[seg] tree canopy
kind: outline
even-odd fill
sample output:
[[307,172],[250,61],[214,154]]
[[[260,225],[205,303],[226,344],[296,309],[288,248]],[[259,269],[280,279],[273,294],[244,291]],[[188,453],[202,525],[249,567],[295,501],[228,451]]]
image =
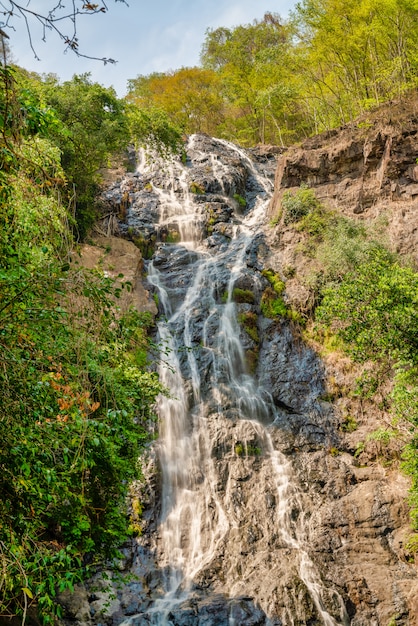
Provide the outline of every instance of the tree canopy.
[[177,71],[138,77],[130,81],[128,98],[134,101],[146,101],[164,109],[169,117],[189,133],[210,128],[210,133],[248,145],[271,143],[286,145],[309,135],[344,124],[388,99],[396,98],[417,85],[418,65],[418,14],[415,0],[301,0],[286,21],[276,14],[266,13],[263,19],[231,28],[222,27],[207,31],[201,54],[202,68],[183,68]]

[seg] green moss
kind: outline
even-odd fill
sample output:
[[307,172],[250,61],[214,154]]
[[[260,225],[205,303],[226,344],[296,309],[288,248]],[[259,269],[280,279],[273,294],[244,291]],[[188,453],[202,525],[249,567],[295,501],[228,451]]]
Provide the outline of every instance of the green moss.
[[245,331],[251,338],[255,343],[259,344],[259,338],[257,326],[257,316],[254,312],[248,311],[249,312],[244,312],[238,315],[238,321]]
[[253,304],[255,300],[254,293],[248,289],[234,288],[232,294],[232,300],[237,303],[244,303]]
[[295,309],[291,308],[287,308],[286,317],[293,322],[303,327],[305,326],[307,321],[305,317]]
[[241,442],[237,442],[234,447],[234,451],[237,456],[244,456],[245,452],[245,450],[244,446]]
[[257,445],[253,442],[247,443],[237,442],[234,447],[234,451],[237,456],[243,457],[254,456],[258,456],[262,454],[262,449]]
[[263,315],[268,318],[273,319],[277,317],[286,317],[287,313],[287,308],[285,303],[282,297],[278,296],[274,290],[270,287],[267,287],[262,296],[260,305]]
[[281,280],[280,276],[271,269],[263,269],[262,274],[269,282],[276,294],[280,296],[284,292],[285,288],[285,283]]
[[[297,311],[287,306],[282,296],[277,293],[272,287],[267,287],[262,296],[260,304],[261,311],[265,318],[266,317],[272,319],[279,317],[287,318],[297,324],[304,326],[306,322],[305,318]],[[280,286],[285,284],[281,281],[276,283],[276,289],[279,291],[283,288]]]
[[236,200],[240,207],[245,208],[247,205],[247,203],[244,197],[237,193],[236,192],[233,196],[234,199]]

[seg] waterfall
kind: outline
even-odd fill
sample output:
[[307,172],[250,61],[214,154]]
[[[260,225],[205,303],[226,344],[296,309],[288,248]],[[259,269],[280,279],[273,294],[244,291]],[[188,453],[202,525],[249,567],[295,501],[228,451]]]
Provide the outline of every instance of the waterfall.
[[[124,625],[152,624],[156,626],[275,625],[319,624],[334,626],[350,624],[344,605],[336,590],[323,582],[309,551],[309,525],[304,512],[304,495],[299,488],[290,460],[279,447],[280,413],[269,390],[257,380],[257,336],[262,324],[260,313],[254,313],[264,285],[256,250],[272,190],[272,180],[244,151],[227,142],[192,136],[187,147],[189,161],[149,165],[154,172],[153,191],[159,203],[159,232],[176,232],[176,242],[160,242],[148,267],[148,279],[159,301],[158,340],[165,350],[159,366],[160,380],[170,392],[159,399],[159,438],[154,448],[161,474],[161,498],[158,524],[153,542],[159,582],[144,610],[126,619]],[[253,338],[246,335],[242,320],[250,320],[254,326]],[[142,163],[141,172],[147,172],[147,164]]]

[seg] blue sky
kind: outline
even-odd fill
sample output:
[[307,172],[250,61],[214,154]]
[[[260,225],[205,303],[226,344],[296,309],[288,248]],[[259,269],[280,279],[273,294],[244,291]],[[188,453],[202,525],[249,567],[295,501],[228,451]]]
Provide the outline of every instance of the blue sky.
[[[62,43],[54,33],[47,33],[47,42],[42,42],[42,32],[33,25],[32,32],[33,43],[40,61],[34,58],[22,20],[15,20],[15,32],[8,30],[13,58],[22,67],[40,73],[55,73],[63,80],[69,79],[76,73],[91,72],[92,78],[106,86],[113,85],[121,97],[126,93],[127,79],[157,71],[167,71],[198,64],[201,47],[207,28],[229,27],[252,22],[254,18],[261,19],[266,11],[278,13],[285,18],[297,0],[128,0],[129,6],[113,0],[107,0],[108,13],[82,17],[78,21],[78,33],[81,51],[94,56],[114,58],[118,61],[116,65],[104,65],[99,62],[79,58],[71,52],[64,53]],[[28,7],[45,13],[57,0],[30,0]],[[71,6],[71,0],[63,3]]]

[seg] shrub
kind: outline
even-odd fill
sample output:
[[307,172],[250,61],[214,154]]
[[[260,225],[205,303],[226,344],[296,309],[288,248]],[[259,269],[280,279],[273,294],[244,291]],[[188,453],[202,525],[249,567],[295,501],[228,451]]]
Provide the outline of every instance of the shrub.
[[260,304],[263,315],[268,318],[273,319],[277,317],[287,317],[287,308],[285,303],[282,297],[278,296],[272,288],[268,287],[263,293]]
[[320,205],[316,197],[314,192],[305,185],[301,185],[299,189],[295,192],[287,191],[283,194],[281,204],[284,216],[284,221],[285,225],[297,222]]
[[369,359],[380,359],[385,363],[405,362],[412,363],[416,362],[418,351],[418,275],[411,269],[394,262],[392,254],[376,249],[367,254],[367,261],[347,274],[339,285],[324,290],[324,299],[316,314],[318,319],[330,323],[334,320],[339,320],[337,331],[347,345],[350,352],[355,359],[362,361]]

